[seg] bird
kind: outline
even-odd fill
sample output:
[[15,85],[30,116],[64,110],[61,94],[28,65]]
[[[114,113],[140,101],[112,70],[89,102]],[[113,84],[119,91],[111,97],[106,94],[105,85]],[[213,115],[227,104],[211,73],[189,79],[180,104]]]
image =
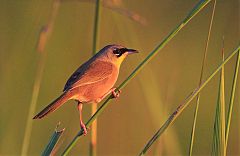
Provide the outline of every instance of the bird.
[[121,91],[116,89],[114,86],[117,80],[119,73],[120,67],[124,59],[130,54],[138,53],[138,51],[134,49],[129,49],[121,45],[115,44],[111,44],[113,45],[108,45],[104,47],[97,53],[79,67],[70,77],[67,81],[64,87],[63,92],[60,96],[47,106],[35,116],[34,115],[33,119],[40,119],[44,117],[50,113],[53,112],[69,100],[73,100],[77,101],[77,106],[79,113],[80,126],[83,130],[84,135],[88,134],[87,133],[87,129],[83,121],[82,116],[83,104],[88,103],[97,103],[101,102],[104,98],[110,94],[112,94],[112,98],[118,98]]

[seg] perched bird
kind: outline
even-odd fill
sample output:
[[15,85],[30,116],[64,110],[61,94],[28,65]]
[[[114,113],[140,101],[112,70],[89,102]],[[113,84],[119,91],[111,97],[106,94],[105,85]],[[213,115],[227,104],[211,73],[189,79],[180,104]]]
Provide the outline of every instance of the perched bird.
[[115,88],[113,87],[118,78],[120,66],[121,64],[128,54],[137,53],[138,51],[133,49],[129,49],[120,45],[115,45],[110,45],[106,46],[86,62],[79,67],[71,76],[66,83],[62,94],[55,100],[36,115],[33,119],[40,119],[50,113],[54,111],[69,100],[72,99],[78,101],[78,106],[80,122],[80,125],[86,135],[87,131],[86,127],[82,119],[82,109],[84,103],[98,103],[102,101],[108,94],[112,93],[115,98],[119,96],[119,92],[115,92]]

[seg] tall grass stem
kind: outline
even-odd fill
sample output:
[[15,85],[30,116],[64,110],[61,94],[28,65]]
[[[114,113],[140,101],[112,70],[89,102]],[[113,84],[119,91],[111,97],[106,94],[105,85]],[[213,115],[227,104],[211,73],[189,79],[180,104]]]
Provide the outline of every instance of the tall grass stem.
[[[214,0],[213,9],[212,8],[212,13],[210,21],[208,33],[205,47],[204,56],[202,62],[201,72],[200,75],[199,86],[201,85],[203,77],[204,69],[206,62],[207,55],[209,44],[210,37],[211,35],[212,25],[214,17],[216,5],[216,1],[218,0]],[[189,156],[192,156],[193,147],[195,135],[195,131],[197,122],[198,112],[200,100],[200,92],[197,96],[197,100],[194,114],[194,118],[192,128],[190,142],[189,152]]]
[[227,115],[226,128],[226,137],[225,142],[226,140],[226,145],[225,145],[227,149],[228,141],[228,139],[230,127],[232,114],[233,106],[235,95],[237,81],[239,69],[240,59],[240,53],[238,50],[238,54],[236,62],[234,75],[233,80],[232,89],[231,91],[230,102]]
[[[213,141],[212,151],[212,155],[217,155],[224,156],[226,155],[225,138],[225,125],[226,127],[225,120],[225,84],[224,67],[222,67],[220,75],[219,86],[217,102],[216,109],[214,126]],[[223,38],[222,57],[222,61],[224,61],[224,38]]]
[[[99,35],[99,31],[100,13],[100,0],[96,0],[95,9],[94,23],[93,32],[93,37],[92,52],[93,56],[97,51]],[[92,124],[91,137],[91,141],[89,151],[90,149],[89,155],[92,156],[96,156],[97,154],[97,120],[95,120]],[[93,103],[91,107],[91,115],[93,115],[97,110],[97,103]]]
[[56,147],[57,144],[60,138],[65,130],[65,128],[60,130],[58,130],[58,128],[60,124],[59,122],[53,134],[50,139],[48,144],[45,148],[42,154],[42,156],[45,156],[54,155]]
[[39,93],[42,77],[45,64],[45,62],[47,54],[48,53],[44,52],[48,38],[50,37],[54,24],[55,19],[60,5],[60,0],[53,0],[52,11],[47,25],[41,30],[38,41],[37,50],[40,54],[40,56],[39,60],[37,64],[37,71],[36,76],[34,82],[31,100],[29,108],[29,110],[27,118],[25,132],[22,145],[21,154],[22,155],[27,155],[28,150],[30,142],[31,133],[32,129],[32,122],[33,124],[32,118],[35,112],[36,107]]

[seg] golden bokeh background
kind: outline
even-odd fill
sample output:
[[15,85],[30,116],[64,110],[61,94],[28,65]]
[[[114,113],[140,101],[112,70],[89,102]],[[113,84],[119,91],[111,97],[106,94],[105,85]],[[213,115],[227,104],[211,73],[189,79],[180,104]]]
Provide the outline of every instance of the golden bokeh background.
[[[197,87],[200,75],[201,65],[209,26],[213,3],[211,2],[152,60],[138,74],[122,91],[120,98],[112,101],[111,103],[98,119],[98,134],[97,155],[137,155],[152,136],[187,95]],[[37,65],[42,53],[37,52],[36,47],[42,26],[47,24],[52,11],[53,0],[0,0],[0,7],[0,131],[0,155],[20,155],[23,141],[27,118],[37,71]],[[116,43],[140,50],[139,55],[132,55],[123,63],[117,85],[121,83],[133,70],[181,21],[196,4],[198,0],[186,0],[182,1],[170,0],[166,1],[160,0],[112,0],[107,2],[119,7],[137,14],[143,23],[134,21],[125,14],[121,14],[115,9],[101,6],[98,49],[108,44]],[[45,60],[37,104],[35,112],[39,111],[48,104],[60,94],[66,81],[75,69],[92,55],[93,26],[95,5],[94,1],[74,0],[64,0],[61,4],[55,19],[53,29],[46,43],[46,47],[43,53],[47,54]],[[204,76],[204,80],[212,73],[221,62],[222,39],[224,35],[225,56],[231,53],[239,44],[240,33],[239,28],[239,0],[218,0],[213,24]],[[33,121],[33,126],[28,153],[30,155],[40,155],[49,140],[58,121],[61,121],[61,126],[66,128],[65,132],[60,141],[58,156],[79,130],[79,119],[75,101],[70,101],[57,111],[42,120]],[[196,137],[193,151],[194,155],[211,155],[213,127],[218,90],[219,74],[203,89],[200,101],[199,116],[196,129]],[[195,99],[176,121],[151,148],[147,155],[187,155],[196,100]],[[240,125],[240,103],[239,76],[238,79],[227,155],[240,155],[239,144],[240,137],[239,133]],[[226,103],[229,103],[233,75],[236,56],[225,67]],[[70,154],[75,155],[88,155],[89,149],[90,135],[81,138]],[[90,105],[84,105],[84,120],[87,121],[90,116],[91,110]]]

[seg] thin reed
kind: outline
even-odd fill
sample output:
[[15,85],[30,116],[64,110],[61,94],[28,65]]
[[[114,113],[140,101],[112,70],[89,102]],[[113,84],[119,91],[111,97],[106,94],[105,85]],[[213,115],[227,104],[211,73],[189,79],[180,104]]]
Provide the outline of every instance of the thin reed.
[[[221,70],[220,75],[219,86],[217,103],[216,107],[215,120],[214,125],[213,144],[213,150],[212,154],[218,156],[218,155],[223,156],[227,155],[226,154],[225,137],[225,78],[224,65]],[[224,45],[223,43],[222,54],[222,59],[224,62]]]
[[[94,21],[93,34],[92,52],[93,56],[97,51],[99,37],[99,33],[100,17],[100,0],[96,0],[95,9]],[[89,149],[90,152],[89,153],[90,156],[96,156],[97,154],[97,120],[95,120],[92,124],[91,137],[91,141]],[[93,103],[91,107],[92,107],[91,114],[92,116],[97,110],[97,103]]]
[[235,70],[233,80],[231,93],[229,106],[227,114],[226,125],[226,135],[225,137],[226,145],[225,145],[227,149],[228,143],[229,133],[230,129],[231,121],[232,114],[234,101],[235,97],[235,95],[237,84],[237,80],[239,71],[240,57],[240,51],[238,51],[238,55],[236,61]]
[[30,142],[31,135],[32,129],[33,120],[32,119],[34,115],[37,103],[38,97],[42,79],[44,67],[45,67],[45,63],[47,54],[48,53],[44,52],[46,45],[47,41],[50,36],[51,35],[54,24],[55,19],[60,5],[60,0],[54,0],[52,6],[52,11],[48,22],[46,26],[44,26],[40,32],[38,41],[37,46],[37,50],[40,54],[39,60],[38,60],[37,64],[36,75],[33,87],[32,95],[27,118],[26,122],[26,126],[24,136],[23,142],[22,144],[21,155],[27,155],[28,150]]
[[48,144],[47,145],[44,150],[42,154],[42,156],[47,156],[51,155],[52,156],[56,154],[57,148],[57,144],[59,141],[65,130],[65,128],[64,128],[60,130],[58,130],[58,128],[60,125],[60,123],[58,123],[54,131],[54,132],[51,137]]
[[[213,21],[215,13],[216,4],[217,0],[214,0],[213,9],[212,8],[212,13],[209,26],[207,38],[204,52],[204,57],[203,57],[201,70],[199,82],[199,86],[201,85],[203,77],[205,65],[206,63],[207,55],[209,44],[211,33]],[[195,136],[196,127],[198,115],[198,113],[200,102],[200,92],[197,96],[196,105],[194,113],[194,118],[192,128],[190,141],[189,152],[189,156],[191,156],[192,155],[194,142]]]

